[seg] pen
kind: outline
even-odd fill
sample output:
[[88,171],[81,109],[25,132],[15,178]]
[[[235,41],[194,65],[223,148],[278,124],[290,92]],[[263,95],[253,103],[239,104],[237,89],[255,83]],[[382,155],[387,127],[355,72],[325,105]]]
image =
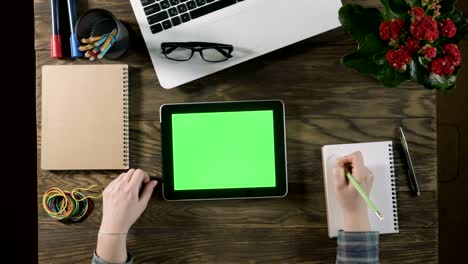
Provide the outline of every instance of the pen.
[[60,32],[59,21],[59,5],[58,0],[51,0],[51,5],[52,33],[50,41],[51,49],[51,57],[54,58],[61,58],[62,56],[62,49]]
[[77,39],[75,30],[76,16],[76,0],[69,0],[67,1],[68,5],[69,22],[70,26],[70,40],[71,58],[75,58],[83,56],[82,52],[79,49],[79,43]]
[[415,172],[408,146],[405,135],[403,131],[402,127],[400,127],[400,137],[401,143],[403,147],[407,162],[409,168],[408,171],[409,179],[411,188],[419,197],[420,195],[420,191]]
[[384,219],[382,215],[375,205],[370,199],[368,196],[357,181],[349,171],[345,168],[345,174],[346,176],[353,185],[358,191],[361,196],[365,201],[369,207],[374,213],[378,218],[381,222]]

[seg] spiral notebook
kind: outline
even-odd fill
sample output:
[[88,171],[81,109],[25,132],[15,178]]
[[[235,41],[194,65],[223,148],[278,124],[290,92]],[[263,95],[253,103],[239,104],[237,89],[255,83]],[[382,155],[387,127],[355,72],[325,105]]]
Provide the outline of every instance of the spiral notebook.
[[48,170],[126,169],[129,165],[128,82],[128,66],[120,64],[94,65],[43,66],[42,71],[41,160],[41,169]]
[[383,142],[361,143],[355,144],[327,145],[322,148],[322,154],[324,173],[328,228],[329,237],[336,237],[339,230],[343,228],[343,217],[342,210],[337,198],[334,186],[333,168],[339,158],[350,154],[356,151],[361,151],[365,164],[374,175],[374,182],[369,197],[380,211],[384,218],[381,222],[369,208],[368,213],[372,231],[378,231],[382,234],[391,233],[398,233],[399,226],[398,221],[397,202],[393,161],[393,145],[391,141]]

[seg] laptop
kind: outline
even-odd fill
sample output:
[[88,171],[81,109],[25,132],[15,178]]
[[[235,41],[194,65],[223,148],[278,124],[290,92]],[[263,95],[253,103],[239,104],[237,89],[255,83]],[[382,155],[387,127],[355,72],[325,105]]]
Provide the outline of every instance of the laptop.
[[[338,18],[338,11],[342,4],[340,0],[130,0],[134,12],[144,39],[161,86],[167,89],[173,88],[259,56],[340,26]],[[228,44],[234,47],[231,58],[222,62],[205,62],[197,53],[188,61],[181,62],[167,59],[160,49],[163,42],[206,42]]]

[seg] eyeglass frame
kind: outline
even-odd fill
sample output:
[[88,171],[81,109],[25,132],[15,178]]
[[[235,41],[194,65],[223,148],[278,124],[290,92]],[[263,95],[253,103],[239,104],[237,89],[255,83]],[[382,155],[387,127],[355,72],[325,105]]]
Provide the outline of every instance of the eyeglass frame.
[[[228,59],[234,57],[230,54],[233,52],[233,46],[228,44],[213,43],[207,42],[162,42],[161,45],[161,49],[166,58],[171,60],[178,61],[189,61],[193,56],[195,52],[199,52],[200,56],[204,61],[214,63],[227,61]],[[185,48],[191,50],[191,54],[189,58],[185,60],[180,60],[168,57],[168,53],[166,53],[166,48]],[[214,49],[221,53],[225,58],[224,60],[216,61],[210,61],[204,58],[203,54],[203,50],[207,49]],[[227,53],[223,50],[221,49],[227,49]]]

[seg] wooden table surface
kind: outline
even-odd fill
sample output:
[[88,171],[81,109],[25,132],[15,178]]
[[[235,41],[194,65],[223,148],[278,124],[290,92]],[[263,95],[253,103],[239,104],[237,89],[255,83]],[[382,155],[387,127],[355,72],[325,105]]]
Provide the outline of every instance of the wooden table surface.
[[[146,211],[133,227],[128,236],[128,248],[139,263],[334,263],[336,254],[336,240],[328,238],[325,201],[320,148],[326,144],[392,140],[400,148],[396,129],[401,125],[406,130],[422,192],[421,198],[413,198],[410,192],[402,152],[396,151],[397,190],[399,209],[400,234],[381,235],[380,254],[382,263],[435,263],[438,256],[438,212],[437,201],[436,114],[435,93],[413,83],[408,83],[393,89],[385,88],[375,80],[345,68],[340,62],[340,57],[356,48],[356,44],[339,28],[172,90],[164,90],[159,85],[128,0],[88,0],[84,5],[88,8],[103,8],[112,12],[136,32],[132,48],[120,61],[101,61],[93,63],[126,63],[130,65],[130,110],[131,166],[141,168],[154,175],[161,175],[159,108],[163,103],[263,99],[280,99],[285,102],[286,110],[289,193],[285,199],[274,199],[186,202],[167,202],[162,199],[160,188],[153,196]],[[89,263],[96,244],[96,237],[101,218],[102,202],[96,201],[95,210],[84,223],[68,225],[53,220],[43,211],[41,203],[42,195],[49,187],[56,186],[68,190],[93,184],[106,185],[121,172],[115,171],[45,171],[38,169],[39,259],[40,263]],[[41,87],[41,66],[51,64],[88,64],[87,60],[51,59],[49,47],[50,27],[50,0],[35,0],[37,95],[37,154],[40,161]],[[349,0],[345,3],[359,3],[371,6],[379,6],[378,0]]]

